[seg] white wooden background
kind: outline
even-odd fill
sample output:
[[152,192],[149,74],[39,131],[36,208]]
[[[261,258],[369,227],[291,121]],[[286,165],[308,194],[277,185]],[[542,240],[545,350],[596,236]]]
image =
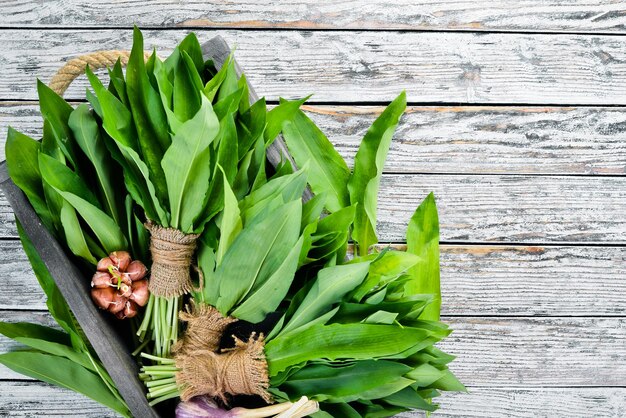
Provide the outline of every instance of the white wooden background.
[[[437,195],[441,218],[443,313],[456,332],[442,346],[459,357],[453,368],[471,393],[442,396],[440,417],[623,417],[626,413],[626,4],[610,0],[386,0],[321,1],[317,0],[161,1],[0,0],[0,136],[3,145],[9,125],[37,137],[42,132],[34,79],[48,80],[66,58],[97,49],[130,48],[132,24],[145,28],[146,44],[168,50],[191,29],[204,41],[218,33],[237,48],[237,57],[258,92],[275,103],[279,95],[293,98],[316,92],[307,110],[350,161],[359,139],[383,105],[406,88],[410,105],[393,143],[381,188],[379,233],[386,242],[402,243],[405,226],[414,207],[432,189]],[[49,322],[43,298],[18,241],[11,209],[0,195],[0,319]],[[113,416],[109,412],[81,396],[24,378],[3,368],[0,372],[0,416]],[[84,80],[71,88],[66,97],[79,99],[85,86]],[[0,352],[14,346],[2,338]]]

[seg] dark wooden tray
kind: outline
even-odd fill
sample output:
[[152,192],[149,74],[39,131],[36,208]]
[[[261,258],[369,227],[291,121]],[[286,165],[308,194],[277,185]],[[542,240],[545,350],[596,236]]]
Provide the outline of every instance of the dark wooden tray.
[[[4,192],[16,216],[41,257],[97,354],[110,375],[134,416],[138,418],[151,418],[166,417],[168,413],[159,413],[148,405],[143,384],[138,378],[138,365],[127,350],[119,349],[127,346],[121,332],[105,314],[94,306],[89,292],[90,280],[72,262],[61,246],[43,225],[24,194],[10,179],[5,162],[0,164],[0,187]],[[218,36],[202,45],[204,57],[213,61],[218,69],[223,65],[231,50],[222,37]],[[281,155],[285,158],[290,158],[284,143],[280,137],[268,148],[267,155],[268,161],[275,167],[281,160]],[[251,86],[249,86],[251,101],[257,101],[258,97]],[[239,66],[235,62],[238,73],[242,74]]]

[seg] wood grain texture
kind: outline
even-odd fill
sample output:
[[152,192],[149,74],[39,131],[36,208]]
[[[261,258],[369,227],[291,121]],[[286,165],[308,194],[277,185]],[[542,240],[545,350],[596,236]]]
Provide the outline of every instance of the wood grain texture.
[[510,1],[494,0],[486,6],[471,0],[413,0],[373,1],[359,0],[322,2],[311,0],[294,0],[278,2],[267,0],[256,1],[252,0],[232,2],[195,0],[182,2],[166,0],[150,4],[150,13],[146,13],[145,3],[137,0],[88,2],[79,0],[56,0],[39,3],[22,0],[1,2],[0,19],[4,25],[17,27],[60,26],[132,27],[133,23],[145,27],[175,27],[179,26],[245,28],[352,29],[374,29],[430,30],[566,31],[587,32],[608,31],[623,32],[626,24],[623,4],[614,1],[600,0],[545,2],[537,0]]
[[[399,124],[390,149],[384,171],[395,173],[485,173],[583,175],[626,175],[626,108],[619,107],[494,107],[490,106],[442,107],[422,107],[410,106]],[[362,138],[375,119],[384,108],[368,106],[318,106],[304,106],[304,109],[328,137],[350,166]],[[42,121],[37,104],[33,102],[0,102],[0,159],[4,159],[4,144],[9,126],[35,138],[42,137]]]
[[65,417],[88,418],[107,418],[120,417],[116,413],[84,396],[71,391],[39,382],[6,382],[0,382],[0,390],[2,394],[0,398],[0,416],[7,417],[33,418],[38,417]]
[[[472,317],[456,318],[442,317],[454,331],[439,347],[458,357],[450,368],[469,387],[493,386],[512,387],[544,386],[555,387],[584,386],[621,386],[626,378],[626,318],[478,318]],[[12,321],[39,321],[48,314],[37,312],[0,311],[0,319]],[[0,340],[0,352],[17,346],[2,336]],[[18,376],[2,366],[0,370],[0,379],[14,378]]]
[[[436,417],[453,417],[476,418],[507,417],[530,418],[542,417],[559,418],[583,417],[594,418],[620,418],[626,414],[626,388],[521,388],[481,387],[470,389],[470,393],[447,393],[437,400],[441,407],[436,413]],[[117,415],[87,398],[67,390],[36,382],[0,382],[0,389],[5,395],[0,398],[0,416],[13,418],[54,417],[101,418],[116,417]],[[425,417],[422,412],[398,414],[398,418],[410,418]]]
[[[429,192],[434,191],[438,201],[442,240],[457,243],[472,243],[483,241],[494,243],[591,243],[626,244],[626,177],[566,177],[494,175],[388,175],[382,176],[380,188],[378,210],[378,235],[381,242],[403,242],[408,221],[421,201]],[[13,213],[4,196],[0,194],[0,238],[17,237]]]
[[[469,103],[490,104],[626,104],[626,36],[604,36],[519,34],[358,32],[338,31],[327,32],[305,31],[227,31],[219,32],[230,45],[237,45],[237,59],[248,74],[251,84],[257,87],[259,95],[275,100],[280,96],[291,98],[305,96],[314,91],[314,101],[351,102],[373,101],[388,102],[405,88],[409,102]],[[3,47],[0,52],[3,76],[0,80],[0,99],[36,99],[34,77],[48,81],[65,59],[96,49],[128,49],[131,45],[131,30],[0,30]],[[144,31],[147,47],[156,46],[163,54],[181,40],[187,30],[155,31]],[[86,84],[84,78],[68,89],[67,98],[83,98]],[[202,41],[215,35],[215,31],[199,30],[197,34]]]
[[[559,388],[532,389],[526,388],[504,389],[497,387],[490,388],[470,388],[471,394],[444,394],[438,401],[442,408],[435,414],[441,417],[477,417],[513,416],[522,418],[549,417],[572,417],[577,416],[611,418],[623,417],[626,412],[626,388],[573,388],[569,389]],[[0,382],[0,390],[8,394],[0,398],[0,413],[4,417],[21,418],[45,416],[81,417],[116,417],[116,414],[80,395],[42,383],[18,382]],[[422,412],[400,414],[399,418],[425,417]]]
[[[441,247],[442,291],[444,301],[442,312],[446,315],[481,316],[543,315],[552,316],[599,316],[626,315],[626,248],[486,246],[455,246],[445,245]],[[45,298],[35,278],[19,241],[3,240],[0,244],[0,276],[7,278],[0,292],[0,306],[4,309],[18,310],[25,309],[45,309]]]

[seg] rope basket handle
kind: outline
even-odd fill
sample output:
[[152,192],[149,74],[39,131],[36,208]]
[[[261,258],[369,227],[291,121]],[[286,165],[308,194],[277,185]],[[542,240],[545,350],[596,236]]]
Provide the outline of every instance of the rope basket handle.
[[[130,51],[122,50],[105,50],[103,51],[98,51],[79,56],[70,60],[58,70],[49,83],[49,87],[56,93],[62,96],[73,81],[79,76],[84,74],[87,64],[93,71],[112,66],[116,63],[119,58],[123,67],[127,66],[130,55]],[[144,60],[147,61],[152,53],[144,51]]]

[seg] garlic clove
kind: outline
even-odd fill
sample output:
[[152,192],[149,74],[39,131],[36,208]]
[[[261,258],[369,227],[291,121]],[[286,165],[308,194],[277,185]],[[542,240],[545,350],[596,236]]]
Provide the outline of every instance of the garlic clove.
[[114,266],[118,268],[120,272],[125,272],[131,262],[130,254],[126,251],[115,251],[108,255],[114,264]]
[[104,288],[93,288],[91,291],[91,295],[92,299],[97,306],[102,309],[108,309],[113,302],[116,296],[116,291],[111,287]]
[[105,257],[100,260],[97,265],[97,270],[101,272],[108,272],[110,266],[115,266],[114,262],[108,257]]
[[126,273],[132,281],[142,280],[147,274],[147,268],[141,261],[135,260],[131,262],[126,270]]
[[124,310],[126,302],[128,301],[128,299],[120,294],[118,291],[114,291],[114,297],[111,303],[108,308],[108,311],[114,314],[116,314],[121,311]]
[[140,280],[133,282],[132,287],[132,294],[128,297],[140,306],[145,306],[148,301],[149,297],[148,280]]
[[97,288],[103,288],[110,287],[112,283],[112,279],[109,273],[97,271],[94,275],[91,282],[91,286]]

